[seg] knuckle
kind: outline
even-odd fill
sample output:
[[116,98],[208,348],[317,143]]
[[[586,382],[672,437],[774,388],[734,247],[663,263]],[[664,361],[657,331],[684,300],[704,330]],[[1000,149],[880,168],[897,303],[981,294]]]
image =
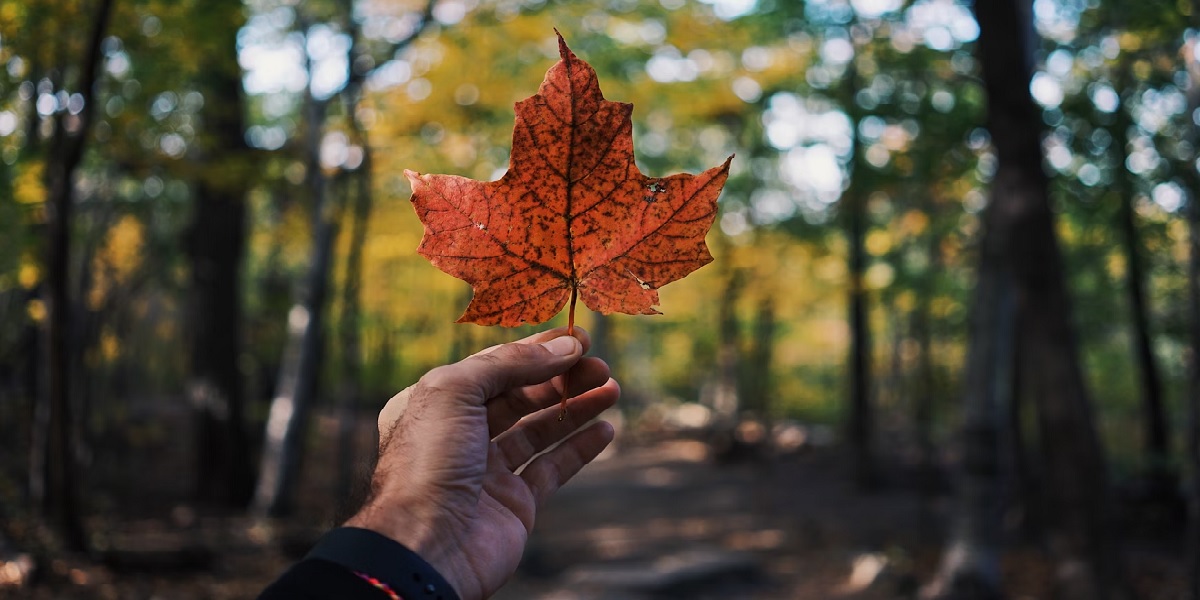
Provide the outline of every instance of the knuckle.
[[439,389],[450,387],[457,378],[448,366],[439,366],[425,373],[418,381],[413,388],[430,389],[428,388]]
[[448,395],[457,395],[461,393],[464,385],[462,377],[450,366],[440,366],[425,373],[410,389],[407,404],[408,413],[416,414],[423,413],[437,404],[436,399]]
[[465,369],[470,375],[473,381],[477,383],[498,378],[504,379],[515,370],[519,371],[536,362],[544,351],[540,346],[527,344],[510,343],[501,346],[491,352],[475,356],[459,364],[470,364],[469,368]]
[[503,367],[508,361],[506,357],[507,351],[506,347],[503,346],[492,352],[476,356],[470,359],[479,365],[487,367]]
[[505,345],[491,355],[501,354],[496,359],[502,360],[506,363],[520,362],[521,363],[534,361],[543,358],[547,353],[545,349],[539,344],[510,343]]
[[426,397],[446,394],[459,395],[473,391],[473,372],[462,367],[461,363],[437,367],[426,373],[415,385],[414,395]]
[[393,428],[394,424],[400,420],[406,412],[411,392],[411,388],[406,388],[395,395],[386,403],[379,413],[377,420],[377,425],[381,437]]

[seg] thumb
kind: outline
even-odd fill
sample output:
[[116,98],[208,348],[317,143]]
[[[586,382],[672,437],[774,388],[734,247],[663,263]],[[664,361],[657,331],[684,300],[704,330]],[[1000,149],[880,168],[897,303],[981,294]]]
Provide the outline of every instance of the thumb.
[[580,340],[568,335],[564,335],[540,344],[509,343],[497,347],[491,351],[472,356],[456,363],[435,369],[426,375],[424,383],[436,388],[466,391],[472,402],[481,405],[491,398],[511,389],[545,382],[565,372],[582,358],[583,348]]

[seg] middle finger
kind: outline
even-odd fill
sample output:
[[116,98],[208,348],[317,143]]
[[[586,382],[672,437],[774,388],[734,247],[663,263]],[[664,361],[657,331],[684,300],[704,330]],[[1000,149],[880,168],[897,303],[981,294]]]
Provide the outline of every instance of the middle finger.
[[[563,399],[561,378],[557,377],[548,382],[511,390],[486,402],[489,436],[494,438],[507,430],[523,417],[558,403]],[[569,370],[567,375],[569,384],[568,397],[574,397],[605,384],[611,374],[608,366],[603,360],[593,357],[585,357]]]

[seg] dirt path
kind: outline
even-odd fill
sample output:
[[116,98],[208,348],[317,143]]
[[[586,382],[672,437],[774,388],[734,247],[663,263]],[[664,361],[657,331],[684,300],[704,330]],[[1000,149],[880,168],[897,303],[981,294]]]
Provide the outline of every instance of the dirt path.
[[[703,442],[676,439],[625,445],[590,466],[556,496],[541,515],[518,575],[496,596],[496,600],[640,600],[669,599],[874,600],[914,598],[918,582],[927,580],[936,564],[949,498],[941,496],[924,507],[901,468],[889,464],[892,484],[866,495],[852,488],[849,463],[832,447],[787,456],[730,463],[715,462]],[[153,552],[155,548],[202,548],[211,554],[201,567],[177,572],[158,568],[120,569],[84,560],[55,560],[46,565],[42,586],[18,590],[0,588],[0,598],[74,599],[78,598],[211,600],[253,597],[323,532],[331,503],[342,494],[331,489],[332,475],[311,476],[307,510],[283,537],[242,516],[202,517],[184,526],[177,517],[113,517],[94,523],[115,546]],[[1127,556],[1131,577],[1146,600],[1183,600],[1183,578],[1178,552],[1157,544],[1141,544]],[[1051,600],[1049,561],[1034,547],[1007,551],[1004,566],[1007,593],[1015,600]]]
[[520,574],[497,596],[502,600],[525,598],[567,599],[650,598],[889,598],[911,587],[909,574],[921,559],[910,550],[922,545],[920,506],[915,493],[903,490],[859,494],[848,485],[847,469],[830,450],[771,460],[714,465],[704,443],[678,440],[625,449],[593,465],[557,495],[540,519]]

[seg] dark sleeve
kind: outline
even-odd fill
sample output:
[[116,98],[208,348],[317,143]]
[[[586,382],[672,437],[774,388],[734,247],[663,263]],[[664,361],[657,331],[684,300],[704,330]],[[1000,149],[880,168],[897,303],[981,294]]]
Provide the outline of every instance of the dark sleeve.
[[460,600],[453,587],[430,565],[415,553],[391,539],[367,529],[345,527],[335,529],[326,534],[302,561],[294,565],[260,595],[259,600],[299,599],[304,600],[379,600],[389,598],[389,594],[368,582],[363,576],[369,577],[384,585],[403,600]]
[[323,560],[306,558],[288,569],[285,573],[262,592],[258,600],[321,600],[328,599],[365,600],[379,600],[388,598],[386,594],[343,566]]

